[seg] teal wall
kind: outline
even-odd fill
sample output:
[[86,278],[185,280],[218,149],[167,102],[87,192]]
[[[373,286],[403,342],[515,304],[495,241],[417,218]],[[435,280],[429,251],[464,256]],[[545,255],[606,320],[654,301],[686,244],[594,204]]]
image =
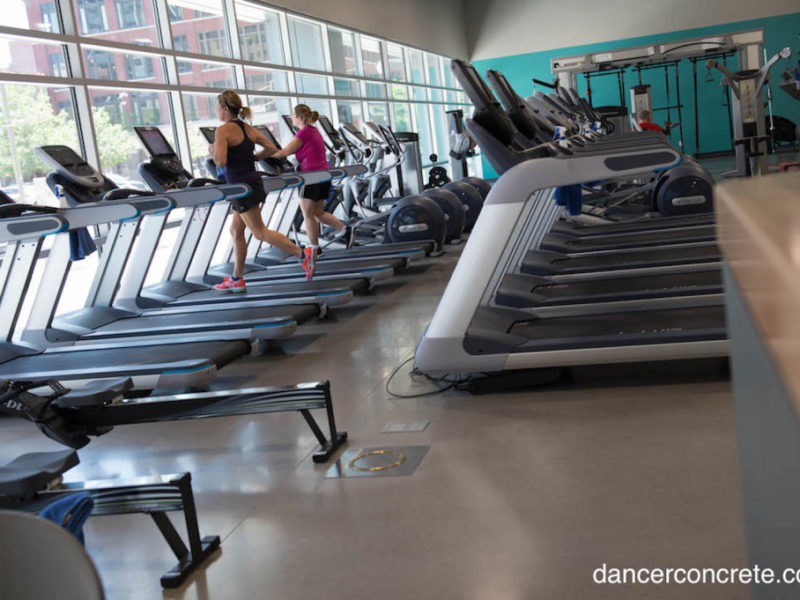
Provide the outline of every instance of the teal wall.
[[[711,27],[675,31],[653,36],[636,37],[596,44],[566,47],[545,51],[474,61],[474,65],[482,76],[490,68],[503,73],[517,92],[524,97],[532,95],[532,77],[550,82],[554,77],[550,69],[550,62],[552,58],[638,46],[748,29],[764,28],[765,48],[769,56],[788,46],[794,50],[793,58],[780,61],[772,70],[773,82],[777,82],[780,75],[789,64],[797,64],[800,26],[800,12],[787,15],[744,21]],[[728,114],[725,104],[727,100],[720,82],[722,75],[719,71],[712,71],[713,81],[706,82],[706,70],[703,63],[698,63],[698,108],[700,127],[700,149],[703,153],[729,149],[731,144]],[[682,60],[678,69],[681,96],[684,151],[693,155],[696,149],[693,71],[691,61]],[[619,105],[619,90],[616,74],[591,78],[592,99],[594,106]],[[775,114],[783,116],[796,122],[800,120],[800,104],[773,84],[773,109]],[[642,71],[642,84],[651,84],[654,108],[667,105],[666,86],[663,69]],[[628,68],[624,80],[625,102],[629,106],[629,88],[639,82],[637,72]],[[677,105],[674,74],[674,69],[670,66],[670,104]],[[581,74],[578,78],[578,91],[586,98],[586,80]],[[656,111],[653,120],[661,124],[668,119],[666,111]],[[484,159],[484,177],[497,176]],[[728,67],[736,71],[739,62],[735,56],[728,58]],[[680,137],[677,129],[670,134],[672,143],[679,147]],[[673,110],[671,121],[678,121],[677,113]]]

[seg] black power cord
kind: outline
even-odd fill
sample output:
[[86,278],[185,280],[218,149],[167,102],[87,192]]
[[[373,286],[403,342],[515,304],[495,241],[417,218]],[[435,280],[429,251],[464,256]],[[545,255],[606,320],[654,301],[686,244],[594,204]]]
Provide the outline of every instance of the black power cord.
[[393,379],[397,374],[405,365],[414,360],[413,355],[395,367],[390,375],[387,379],[385,387],[386,392],[393,397],[400,398],[418,398],[436,395],[452,389],[463,389],[463,386],[473,379],[471,375],[463,378],[452,378],[449,373],[442,377],[433,377],[424,373],[415,367],[410,371],[409,375],[413,382],[417,382],[423,379],[435,384],[445,384],[443,385],[438,385],[436,389],[416,394],[401,394],[391,391],[390,386]]

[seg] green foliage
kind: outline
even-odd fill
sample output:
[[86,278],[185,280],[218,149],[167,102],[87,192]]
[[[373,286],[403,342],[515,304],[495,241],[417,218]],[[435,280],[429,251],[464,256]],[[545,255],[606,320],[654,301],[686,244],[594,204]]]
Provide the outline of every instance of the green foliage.
[[[34,148],[41,145],[60,144],[68,145],[80,153],[76,124],[71,111],[63,109],[55,114],[47,89],[34,86],[20,85],[4,85],[5,102],[0,102],[0,123],[3,127],[0,137],[0,179],[5,182],[14,181],[14,168],[8,133],[9,126],[13,132],[16,152],[23,180],[30,181],[34,177],[43,175],[48,169],[34,154]],[[92,113],[103,169],[109,169],[129,158],[138,147],[133,133],[119,124],[113,123],[106,108],[92,107]]]

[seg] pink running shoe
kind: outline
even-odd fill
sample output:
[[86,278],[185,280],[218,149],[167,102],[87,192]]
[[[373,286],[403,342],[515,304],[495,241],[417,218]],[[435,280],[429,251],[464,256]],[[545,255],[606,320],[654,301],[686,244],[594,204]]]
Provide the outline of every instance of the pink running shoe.
[[242,293],[246,292],[246,284],[244,278],[240,278],[235,281],[230,277],[226,276],[223,282],[214,286],[214,289],[225,292],[236,293]]
[[307,281],[311,281],[314,276],[316,271],[316,261],[318,254],[318,250],[311,247],[304,247],[304,257],[301,263],[301,265],[306,274]]

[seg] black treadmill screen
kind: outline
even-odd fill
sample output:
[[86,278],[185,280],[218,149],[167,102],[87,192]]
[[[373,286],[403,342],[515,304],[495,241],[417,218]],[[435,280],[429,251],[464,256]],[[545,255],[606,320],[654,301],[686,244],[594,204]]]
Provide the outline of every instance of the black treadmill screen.
[[326,133],[330,136],[330,135],[334,135],[337,133],[335,129],[332,125],[329,119],[325,116],[319,116],[319,122],[322,127]]
[[156,128],[139,128],[137,131],[143,143],[149,151],[151,155],[155,156],[160,155],[174,155],[174,151],[160,130]]
[[86,161],[70,148],[66,146],[55,146],[47,148],[47,153],[59,164],[68,170],[83,164]]
[[268,138],[276,147],[280,149],[281,147],[279,143],[270,129],[265,125],[256,125],[255,129],[260,132]]
[[208,142],[208,143],[213,144],[215,139],[215,135],[216,127],[200,127],[201,132]]

